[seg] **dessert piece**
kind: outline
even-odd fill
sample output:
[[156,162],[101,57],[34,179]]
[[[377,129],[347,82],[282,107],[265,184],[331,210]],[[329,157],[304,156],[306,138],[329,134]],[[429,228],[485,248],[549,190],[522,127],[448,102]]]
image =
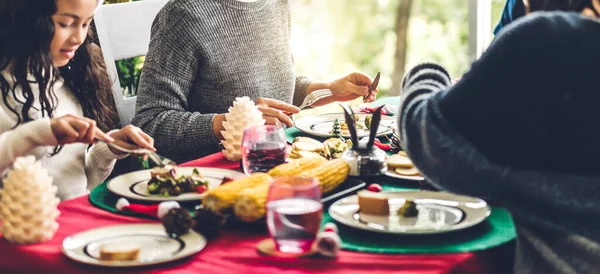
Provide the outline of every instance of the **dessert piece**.
[[129,244],[115,243],[110,244],[106,244],[101,247],[100,252],[100,260],[113,261],[131,261],[138,260],[140,251],[139,247],[135,245]]
[[366,214],[379,215],[389,215],[390,213],[388,198],[383,195],[379,192],[374,192],[366,190],[362,190],[357,193],[358,195],[358,201],[360,213]]
[[404,217],[414,217],[418,215],[418,210],[416,207],[416,203],[410,200],[406,200],[403,206],[398,209],[397,214]]

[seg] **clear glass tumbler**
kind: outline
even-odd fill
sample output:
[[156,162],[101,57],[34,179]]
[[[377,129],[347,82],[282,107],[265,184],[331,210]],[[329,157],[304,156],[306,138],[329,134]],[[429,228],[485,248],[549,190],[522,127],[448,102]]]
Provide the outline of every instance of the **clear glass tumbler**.
[[278,251],[286,253],[303,253],[309,251],[316,238],[322,219],[322,214],[321,191],[320,189],[318,179],[291,177],[280,177],[273,180],[269,190],[266,207],[266,219],[269,231],[274,241]]
[[274,167],[285,162],[286,156],[286,150],[287,142],[285,133],[282,127],[270,125],[262,125],[260,126],[253,126],[245,129],[242,141],[242,164],[244,172],[248,175],[255,172],[265,172]]

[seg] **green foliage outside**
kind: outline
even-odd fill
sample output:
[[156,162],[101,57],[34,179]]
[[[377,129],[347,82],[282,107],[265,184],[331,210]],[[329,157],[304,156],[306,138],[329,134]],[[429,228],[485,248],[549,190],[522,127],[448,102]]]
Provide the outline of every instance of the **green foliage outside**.
[[[396,9],[401,0],[292,0],[292,49],[297,72],[310,78],[315,81],[331,81],[354,71],[361,71],[373,77],[381,71],[381,80],[379,86],[381,98],[390,92],[396,47],[395,19]],[[459,77],[469,68],[468,49],[468,0],[414,0],[409,22],[408,55],[405,67],[409,68],[419,63],[427,61],[440,63],[447,68],[453,77]],[[133,96],[137,94],[137,86],[144,60],[143,56],[116,62],[122,87],[126,96]],[[492,27],[494,27],[501,14],[505,0],[490,0],[493,6]],[[127,0],[114,0],[106,2],[130,2]]]

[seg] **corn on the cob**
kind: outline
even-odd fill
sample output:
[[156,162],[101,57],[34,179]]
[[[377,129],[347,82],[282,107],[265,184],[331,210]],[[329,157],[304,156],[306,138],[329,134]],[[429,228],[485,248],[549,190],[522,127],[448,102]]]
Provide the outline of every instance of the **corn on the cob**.
[[350,171],[350,167],[348,163],[341,159],[336,159],[334,160],[326,161],[326,163],[322,164],[315,168],[309,169],[302,172],[297,175],[298,177],[311,178],[318,178],[322,193],[325,194],[339,186],[347,177]]
[[253,188],[244,190],[241,194],[234,206],[234,213],[237,218],[242,221],[247,222],[253,222],[258,220],[262,218],[265,214],[265,207],[267,199],[270,184],[265,184]]
[[327,162],[326,158],[318,157],[310,157],[308,158],[302,158],[295,160],[291,161],[291,162],[279,165],[268,171],[269,175],[274,177],[285,176],[294,176],[306,170],[312,169],[317,167]]
[[216,212],[227,213],[231,211],[234,204],[243,190],[262,185],[268,185],[272,178],[267,173],[255,173],[249,176],[227,183],[209,191],[203,201],[204,206]]

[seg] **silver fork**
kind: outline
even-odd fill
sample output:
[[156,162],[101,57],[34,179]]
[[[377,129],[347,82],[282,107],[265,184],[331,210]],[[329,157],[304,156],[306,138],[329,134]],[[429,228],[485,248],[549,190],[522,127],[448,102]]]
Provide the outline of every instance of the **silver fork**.
[[332,95],[332,92],[328,89],[320,89],[322,90],[317,90],[312,92],[306,96],[303,102],[299,107],[301,110],[312,105],[316,102],[324,98]]
[[167,158],[159,156],[157,153],[151,150],[143,148],[133,149],[128,149],[118,145],[114,143],[110,143],[100,139],[96,138],[97,141],[103,142],[112,147],[123,152],[129,153],[132,154],[144,154],[148,155],[149,158],[158,165],[160,166],[171,165],[178,165],[173,161]]

